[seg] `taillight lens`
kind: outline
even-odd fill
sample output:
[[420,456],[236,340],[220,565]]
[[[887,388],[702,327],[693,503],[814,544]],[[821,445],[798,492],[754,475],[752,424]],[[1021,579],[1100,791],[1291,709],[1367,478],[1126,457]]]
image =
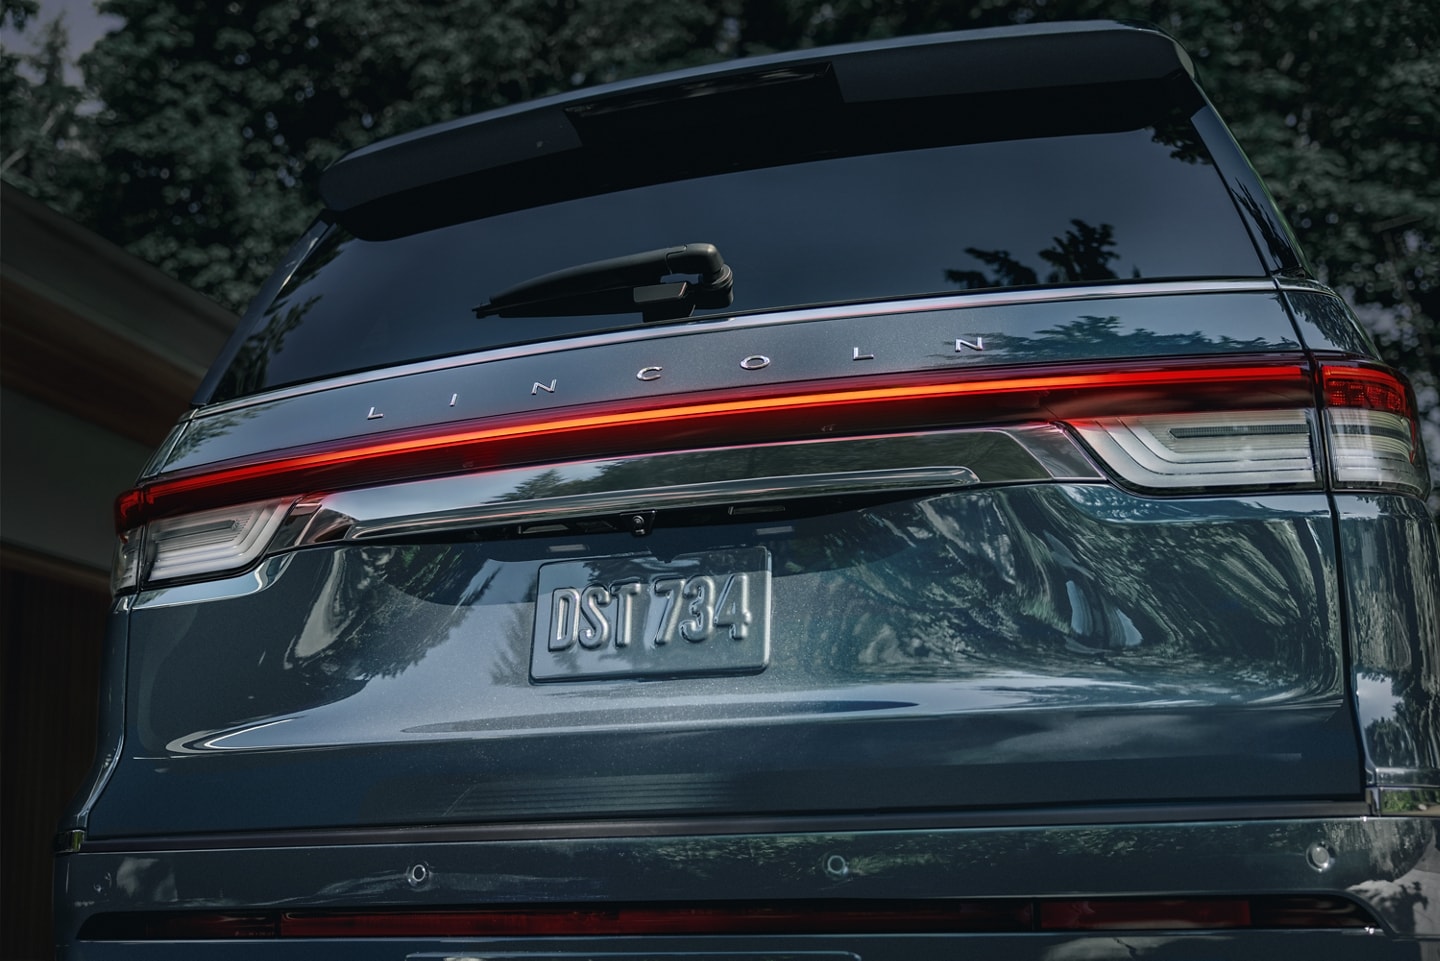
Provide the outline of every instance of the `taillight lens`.
[[1429,490],[1428,468],[1420,441],[1414,394],[1409,385],[1392,372],[1359,366],[1326,366],[1322,368],[1322,387],[1326,432],[1331,454],[1332,484],[1339,489],[1392,488],[1425,497]]
[[151,581],[173,580],[245,569],[263,553],[284,518],[292,499],[287,498],[248,503],[155,520],[146,526],[131,529],[120,536],[112,582],[117,592]]
[[562,460],[784,440],[846,436],[865,432],[1070,419],[1073,415],[1128,414],[1154,410],[1303,407],[1314,401],[1308,372],[1298,362],[1248,362],[1200,366],[1182,362],[1070,365],[1064,368],[968,372],[963,380],[948,370],[689,395],[662,402],[633,400],[530,414],[501,416],[415,431],[403,431],[272,453],[163,475],[119,496],[116,503],[117,530],[124,531],[153,519],[245,501]]
[[397,432],[239,460],[156,477],[117,499],[116,590],[240,570],[260,557],[298,495],[559,460],[898,430],[1041,421],[1067,423],[1118,480],[1137,489],[1166,493],[1320,487],[1324,476],[1319,434],[1321,416],[1330,452],[1329,479],[1338,488],[1383,488],[1425,495],[1429,481],[1418,439],[1413,394],[1394,373],[1361,364],[1333,364],[1320,368],[1321,412],[1316,412],[1316,384],[1311,370],[1297,357],[1211,361],[1154,361],[986,371],[928,372],[675,397],[660,405],[644,400],[493,418],[417,431]]
[[[1198,491],[1214,488],[1319,485],[1321,464],[1314,411],[1303,409],[1257,410],[1211,410],[1170,414],[1156,413],[1067,420],[1091,449],[1121,481],[1141,489],[1161,491]],[[1330,486],[1335,490],[1380,489],[1425,496],[1429,490],[1428,468],[1421,444],[1413,390],[1396,372],[1356,363],[1330,363],[1320,366],[1320,404],[1328,453]]]
[[[1037,899],[1033,898],[731,902],[557,904],[404,908],[162,912],[110,912],[90,915],[77,933],[79,941],[143,941],[344,938],[604,937],[778,935],[1005,933],[1096,931],[1182,931],[1362,929],[1378,923],[1362,905],[1334,896],[1265,895],[1218,898]],[[582,953],[542,957],[593,957]],[[735,957],[771,957],[747,952]],[[811,956],[802,951],[785,957]]]
[[135,588],[141,583],[142,574],[145,526],[138,526],[122,532],[118,535],[113,559],[111,581],[112,591],[117,594]]
[[1275,410],[1141,415],[1070,421],[1073,427],[1100,458],[1121,478],[1135,487],[1161,490],[1318,484],[1319,480],[1310,411],[1300,410]]

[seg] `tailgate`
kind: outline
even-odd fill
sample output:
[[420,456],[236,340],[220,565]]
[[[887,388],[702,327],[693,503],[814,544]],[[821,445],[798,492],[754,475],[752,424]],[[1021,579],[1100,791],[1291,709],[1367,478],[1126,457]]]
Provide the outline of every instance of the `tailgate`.
[[[845,491],[832,470],[821,496],[678,506],[645,515],[643,537],[627,529],[624,511],[565,515],[486,537],[469,530],[386,533],[375,542],[312,546],[270,559],[249,576],[141,594],[130,617],[130,742],[107,792],[138,802],[101,805],[90,824],[94,835],[359,825],[976,809],[1234,800],[1355,798],[1361,770],[1343,680],[1332,520],[1321,493],[1155,500],[1092,481],[921,477],[931,489]],[[943,439],[975,460],[983,450],[1012,475],[1035,470],[1036,437],[1014,430],[956,432]],[[875,472],[876,457],[901,465],[914,444],[837,442],[829,456]],[[801,464],[824,457],[788,448]],[[593,464],[549,479],[605,470]],[[772,463],[764,487],[780,485]]]

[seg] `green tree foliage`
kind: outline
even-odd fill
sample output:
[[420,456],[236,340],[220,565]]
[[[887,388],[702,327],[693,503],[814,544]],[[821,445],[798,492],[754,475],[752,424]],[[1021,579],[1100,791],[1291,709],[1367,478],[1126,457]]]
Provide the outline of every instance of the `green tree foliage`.
[[[19,74],[19,68],[24,58],[0,46],[0,71],[4,72],[0,79],[0,96],[4,97],[2,102],[7,109],[6,128],[10,126],[8,109],[18,102],[18,89],[23,81]],[[0,0],[0,25],[18,33],[26,28],[28,21],[38,13],[38,0]]]
[[[320,171],[343,152],[381,137],[523,99],[646,72],[735,56],[905,34],[1060,19],[1127,18],[1155,22],[1187,45],[1203,83],[1285,210],[1321,276],[1353,298],[1387,356],[1416,378],[1433,419],[1432,447],[1439,448],[1440,188],[1440,5],[1430,0],[977,0],[961,4],[924,0],[720,0],[282,0],[104,0],[100,9],[125,20],[82,60],[89,96],[104,106],[77,139],[55,136],[56,124],[33,136],[56,109],[74,132],[74,95],[43,64],[44,50],[26,67],[47,80],[25,80],[9,53],[3,65],[6,153],[36,141],[4,174],[179,278],[232,306],[240,307],[318,206],[314,188]],[[19,27],[35,12],[31,0],[3,0],[4,16]],[[89,152],[77,181],[59,158]]]
[[[22,54],[0,49],[0,175],[32,195],[64,210],[77,208],[87,154],[85,119],[77,113],[82,92],[66,82],[64,73],[68,55],[68,38],[63,18],[58,17],[40,28],[35,53]],[[0,5],[0,23],[18,32],[38,13],[35,0],[4,0]]]
[[104,107],[97,117],[95,144],[106,173],[83,217],[145,259],[233,307],[241,307],[318,207],[314,187],[320,171],[348,149],[419,126],[693,57],[690,45],[719,21],[703,6],[635,0],[619,3],[542,3],[531,0],[455,0],[422,4],[401,0],[234,0],[228,3],[195,3],[176,0],[107,0],[100,9],[125,19],[124,28],[103,38],[82,61],[88,85]]

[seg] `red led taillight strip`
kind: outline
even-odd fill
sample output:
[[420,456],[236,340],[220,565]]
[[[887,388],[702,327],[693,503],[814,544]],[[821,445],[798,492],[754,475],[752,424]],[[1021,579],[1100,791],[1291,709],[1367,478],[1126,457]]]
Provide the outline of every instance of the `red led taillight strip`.
[[1062,374],[1053,370],[994,373],[933,372],[639,400],[497,417],[425,430],[393,433],[280,452],[162,475],[122,495],[116,502],[117,530],[123,532],[154,518],[265,497],[306,493],[545,461],[758,441],[840,435],[861,430],[900,429],[1063,417],[1079,403],[1087,415],[1135,411],[1207,409],[1216,406],[1276,407],[1313,405],[1313,392],[1305,365],[1287,358],[1286,362],[1213,364],[1150,362],[1144,364],[1068,366]]
[[806,901],[558,905],[415,909],[395,908],[288,911],[117,912],[91,916],[78,932],[81,941],[230,940],[234,939],[687,936],[763,934],[869,934],[1018,933],[1031,931],[1305,929],[1365,928],[1377,923],[1362,906],[1336,896],[1226,897],[1032,900],[1027,898],[909,901]]
[[1326,407],[1357,408],[1374,410],[1414,419],[1416,414],[1412,390],[1392,372],[1356,365],[1324,364],[1321,369],[1322,396]]

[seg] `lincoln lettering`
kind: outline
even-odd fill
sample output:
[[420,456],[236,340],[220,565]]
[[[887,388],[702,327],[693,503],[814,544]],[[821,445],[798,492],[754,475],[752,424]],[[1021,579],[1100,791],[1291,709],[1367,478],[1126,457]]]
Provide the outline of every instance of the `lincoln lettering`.
[[[986,348],[983,336],[973,335],[953,339],[955,353],[974,352],[984,352]],[[772,365],[772,358],[764,354],[749,354],[740,359],[737,364],[742,370],[754,372],[766,369]],[[656,364],[639,368],[633,375],[636,380],[648,383],[670,378],[664,366]],[[533,381],[528,390],[529,396],[558,395],[560,391],[558,377],[545,381]],[[850,362],[875,360],[877,354],[857,346],[851,346]],[[366,419],[372,421],[381,419],[385,416],[378,406],[370,406],[365,415]],[[447,407],[456,408],[460,396],[458,392],[452,392],[446,399]]]

